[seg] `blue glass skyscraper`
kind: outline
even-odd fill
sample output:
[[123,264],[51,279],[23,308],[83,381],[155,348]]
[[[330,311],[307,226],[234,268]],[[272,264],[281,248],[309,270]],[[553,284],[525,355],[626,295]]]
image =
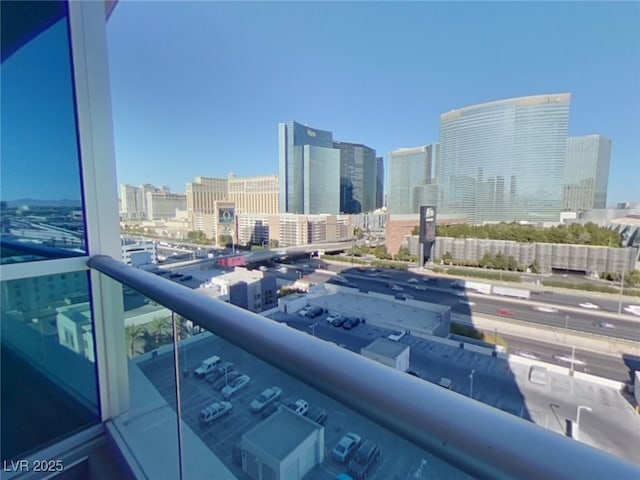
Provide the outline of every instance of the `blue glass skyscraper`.
[[[279,171],[280,193],[280,212],[303,214],[330,213],[335,214],[339,213],[339,196],[340,154],[339,150],[333,148],[332,132],[312,128],[293,121],[279,123]],[[323,197],[328,202],[323,205]]]
[[441,115],[440,134],[439,208],[440,214],[463,214],[469,224],[497,221],[526,221],[535,222],[558,221],[562,205],[563,187],[567,145],[570,102],[570,94],[551,94],[501,100],[450,111]]

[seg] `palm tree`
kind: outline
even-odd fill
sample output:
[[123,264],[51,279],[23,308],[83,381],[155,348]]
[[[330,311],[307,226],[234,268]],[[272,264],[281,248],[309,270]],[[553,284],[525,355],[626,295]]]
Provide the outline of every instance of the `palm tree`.
[[140,345],[140,340],[144,338],[147,332],[145,327],[142,325],[133,325],[126,328],[126,333],[129,357],[132,358],[137,355],[141,353],[145,350],[144,345]]

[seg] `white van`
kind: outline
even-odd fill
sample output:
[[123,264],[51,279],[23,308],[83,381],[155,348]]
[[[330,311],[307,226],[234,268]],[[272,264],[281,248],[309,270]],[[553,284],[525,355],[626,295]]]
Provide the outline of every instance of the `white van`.
[[206,359],[202,362],[200,366],[195,369],[194,374],[196,377],[201,378],[212,372],[217,364],[221,361],[220,357],[216,356],[213,356]]

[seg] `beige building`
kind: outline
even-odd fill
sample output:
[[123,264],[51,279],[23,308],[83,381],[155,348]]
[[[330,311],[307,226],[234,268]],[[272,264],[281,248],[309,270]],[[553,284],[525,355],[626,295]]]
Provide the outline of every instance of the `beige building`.
[[227,179],[204,177],[196,177],[194,182],[186,184],[187,208],[190,214],[196,212],[211,214],[215,213],[215,203],[218,201],[228,201],[228,184]]
[[351,215],[327,215],[329,214],[315,215],[281,214],[279,217],[279,236],[278,240],[280,246],[297,246],[311,244],[349,240],[352,236]]
[[238,178],[234,174],[230,174],[228,181],[228,200],[235,203],[238,214],[277,214],[279,207],[279,191],[278,176],[274,175]]
[[174,194],[162,191],[164,192],[149,192],[146,194],[147,216],[148,220],[160,220],[174,218],[177,216],[177,211],[185,210],[187,201],[185,194]]
[[275,240],[279,242],[279,215],[255,214],[237,214],[238,243],[244,245],[267,245],[270,240]]

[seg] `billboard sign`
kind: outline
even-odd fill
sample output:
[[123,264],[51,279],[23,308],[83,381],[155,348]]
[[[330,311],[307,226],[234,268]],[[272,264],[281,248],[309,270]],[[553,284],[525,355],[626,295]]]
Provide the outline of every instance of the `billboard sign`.
[[219,208],[218,211],[219,212],[218,219],[218,223],[223,224],[234,224],[234,216],[235,212],[233,207],[227,207],[225,208]]
[[420,206],[420,242],[423,243],[434,242],[436,238],[436,206]]

